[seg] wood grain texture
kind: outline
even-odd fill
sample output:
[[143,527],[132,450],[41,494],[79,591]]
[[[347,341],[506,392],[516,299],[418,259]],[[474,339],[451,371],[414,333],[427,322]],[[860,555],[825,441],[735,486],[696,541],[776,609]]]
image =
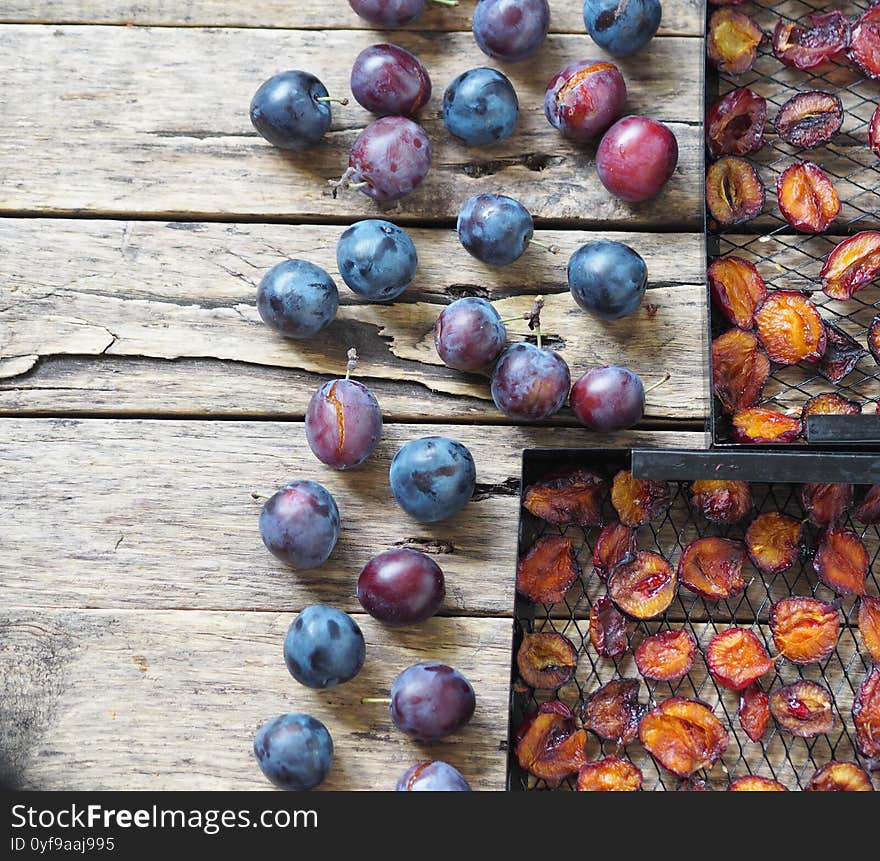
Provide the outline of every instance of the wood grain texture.
[[[307,447],[301,423],[0,419],[0,471],[4,488],[0,502],[0,606],[298,610],[317,601],[356,611],[355,585],[358,572],[371,556],[394,545],[407,544],[434,554],[447,577],[446,615],[512,614],[518,514],[521,448],[601,444],[704,447],[703,434],[630,432],[610,438],[575,430],[433,425],[388,425],[377,452],[360,470],[339,473],[318,463]],[[390,459],[404,441],[435,433],[465,442],[476,460],[478,486],[474,501],[458,516],[431,526],[412,521],[396,506],[386,482]],[[258,530],[260,503],[251,498],[251,491],[269,492],[297,477],[319,480],[336,496],[344,530],[330,561],[319,569],[297,573],[277,562],[263,547]]]
[[[367,660],[361,673],[349,683],[327,691],[312,691],[293,681],[282,658],[282,639],[294,616],[286,613],[150,612],[5,609],[0,614],[0,743],[12,774],[24,787],[43,790],[170,790],[271,789],[251,754],[253,735],[263,722],[288,711],[306,711],[325,723],[334,739],[334,763],[323,789],[391,790],[407,765],[428,758],[441,758],[459,767],[474,789],[504,789],[505,779],[511,620],[435,619],[417,628],[388,632],[366,615],[357,618],[367,640]],[[413,662],[438,659],[460,668],[475,687],[478,711],[463,732],[428,747],[414,742],[392,727],[386,705],[361,706],[361,696],[384,696],[397,673]]]
[[[491,401],[486,375],[453,372],[441,363],[433,344],[433,324],[445,303],[464,295],[481,295],[493,300],[504,319],[523,315],[537,294],[548,295],[542,327],[577,377],[591,364],[623,363],[641,375],[648,387],[670,373],[669,381],[648,393],[646,416],[650,419],[701,419],[706,415],[708,383],[702,368],[706,335],[702,238],[696,234],[588,233],[577,231],[539,231],[539,238],[562,246],[559,256],[533,250],[509,267],[494,270],[469,256],[459,244],[454,230],[412,229],[420,257],[420,272],[402,300],[385,306],[362,302],[344,286],[335,264],[335,244],[343,228],[330,226],[243,225],[43,219],[0,219],[0,279],[5,287],[0,313],[0,409],[8,413],[25,410],[280,415],[302,417],[311,395],[326,377],[341,374],[348,346],[355,346],[362,358],[358,375],[375,384],[387,419],[441,419],[504,420]],[[565,271],[569,256],[583,241],[611,237],[631,244],[649,263],[651,288],[642,309],[626,320],[606,324],[581,311],[568,293]],[[336,321],[316,338],[297,342],[278,337],[261,322],[255,306],[255,286],[266,270],[286,257],[303,257],[326,267],[339,286],[343,303]],[[57,383],[44,359],[65,359],[76,368],[74,379],[65,370]],[[525,321],[508,324],[511,340],[529,333]],[[558,420],[574,422],[568,410]]]
[[[0,103],[0,171],[5,177],[0,213],[26,212],[160,215],[341,220],[378,213],[377,205],[356,190],[331,197],[328,181],[342,175],[353,141],[370,119],[356,104],[334,112],[334,124],[324,144],[303,153],[283,154],[258,136],[249,122],[247,105],[260,82],[290,64],[318,72],[331,92],[347,95],[349,70],[357,53],[376,39],[369,31],[275,31],[248,29],[143,28],[9,25],[0,29],[0,62],[10,70]],[[445,86],[456,74],[486,61],[468,33],[400,34],[398,41],[422,57],[435,79],[434,96],[421,117],[434,145],[433,168],[423,187],[391,211],[395,219],[451,222],[466,197],[482,191],[502,191],[520,199],[538,218],[564,220],[569,225],[639,228],[649,225],[700,230],[702,214],[701,185],[703,166],[700,91],[680,82],[700,78],[701,41],[672,37],[654,40],[640,56],[620,62],[630,88],[626,110],[668,122],[680,142],[679,166],[667,188],[655,201],[631,206],[612,198],[601,186],[592,164],[594,149],[565,142],[543,115],[544,84],[558,68],[584,54],[583,36],[552,35],[533,65],[508,68],[522,106],[519,131],[494,149],[470,150],[457,144],[445,131],[437,113]]]
[[[84,23],[192,26],[240,26],[275,28],[372,29],[373,25],[357,16],[344,0],[329,3],[313,0],[293,3],[286,0],[198,0],[84,0],[5,0],[0,15],[0,21],[43,22],[52,23],[71,22]],[[664,0],[660,34],[702,35],[704,21],[701,0]],[[474,1],[461,0],[457,7],[446,7],[431,3],[420,18],[405,29],[423,31],[470,30]],[[567,32],[581,34],[585,32],[580,3],[566,0],[551,0],[551,32]]]

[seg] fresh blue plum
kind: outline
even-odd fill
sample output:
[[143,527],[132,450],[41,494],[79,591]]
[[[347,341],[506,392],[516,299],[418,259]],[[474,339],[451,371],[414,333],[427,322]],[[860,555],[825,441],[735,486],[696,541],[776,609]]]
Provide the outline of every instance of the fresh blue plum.
[[534,232],[533,218],[520,202],[507,196],[491,193],[484,193],[472,197],[464,203],[458,215],[457,226],[458,235],[462,245],[473,256],[483,262],[495,266],[506,266],[518,259],[528,247]]
[[401,731],[421,741],[431,741],[443,738],[459,730],[466,725],[473,715],[476,703],[474,690],[470,683],[460,672],[449,666],[436,662],[425,662],[412,665],[399,674],[392,684],[390,709],[392,722]]
[[288,713],[277,717],[262,725],[256,734],[253,745],[254,752],[261,770],[270,781],[281,788],[294,791],[312,790],[324,781],[332,765],[333,751],[332,739],[324,724],[306,713]]
[[387,624],[414,624],[422,622],[434,615],[442,604],[445,594],[445,582],[443,572],[435,562],[423,553],[407,548],[400,548],[381,553],[371,559],[361,571],[357,584],[357,597],[364,609],[373,617]]
[[657,31],[661,20],[662,10],[660,0],[584,0],[583,9],[584,22],[587,30],[594,42],[613,56],[625,57],[636,53],[650,41]]
[[464,445],[452,439],[434,436],[411,440],[399,449],[392,461],[389,474],[391,490],[400,507],[419,522],[436,522],[444,520],[459,512],[471,500],[475,487],[476,471],[472,455]]
[[491,391],[494,402],[498,409],[510,417],[527,420],[540,420],[548,418],[560,410],[564,404],[570,388],[570,373],[566,362],[556,353],[527,342],[519,342],[508,348],[500,358],[492,374]]
[[300,683],[309,688],[322,689],[336,686],[348,681],[358,674],[365,660],[365,642],[362,632],[352,617],[340,610],[324,605],[313,605],[304,609],[290,626],[284,639],[283,654],[289,672]]
[[441,360],[449,367],[464,371],[474,371],[484,368],[493,362],[504,348],[507,338],[506,328],[494,306],[486,300],[478,297],[463,297],[446,306],[439,315],[434,328],[434,343]]
[[645,405],[645,391],[640,377],[628,368],[617,366],[604,366],[590,369],[573,385],[570,396],[570,405],[578,421],[586,427],[599,432],[609,432],[631,428],[642,419]]
[[471,787],[458,770],[444,761],[423,761],[412,766],[402,775],[397,784],[396,791],[471,791]]
[[318,567],[328,559],[338,539],[340,525],[338,508],[333,497],[322,485],[310,480],[298,480],[289,483],[274,493],[263,506],[259,520],[260,534],[268,550],[281,561],[296,569],[308,569]]
[[328,97],[328,92],[320,80],[310,73],[296,70],[290,70],[275,75],[263,83],[253,96],[250,107],[250,116],[252,123],[261,136],[277,147],[290,150],[300,150],[316,144],[330,127],[332,116],[329,101],[318,101]]
[[545,92],[544,109],[548,121],[566,137],[583,142],[592,140],[607,130],[619,116],[626,100],[626,85],[620,70],[612,63],[602,60],[584,60],[571,63],[559,71],[550,81]]
[[349,170],[352,184],[367,183],[359,190],[379,202],[389,202],[397,200],[411,193],[422,183],[430,168],[432,153],[430,141],[422,127],[405,117],[391,116],[376,120],[360,133],[352,147],[349,158]]
[[401,115],[408,116],[415,114],[427,103],[431,95],[432,87],[428,72],[419,59],[407,50],[396,45],[383,43],[368,47],[358,55],[353,66],[350,82],[352,94],[358,103],[367,110],[379,116]]
[[574,299],[581,308],[602,319],[615,320],[631,315],[639,307],[646,290],[648,275],[646,263],[640,255],[624,243],[607,240],[595,240],[582,245],[571,257],[568,264],[568,285]]
[[401,228],[387,221],[379,219],[370,219],[355,223],[342,234],[337,245],[337,262],[339,271],[346,284],[357,294],[371,301],[382,302],[390,301],[400,295],[411,283],[418,268],[418,258],[415,246],[409,235]]
[[379,405],[369,388],[362,383],[349,379],[337,379],[326,382],[315,393],[311,399],[305,417],[305,426],[307,441],[311,450],[321,462],[338,469],[344,469],[360,465],[373,451],[381,438],[383,423]]
[[321,330],[335,318],[338,307],[338,291],[335,283],[325,270],[304,260],[286,260],[272,267],[261,280],[257,290],[257,308],[261,318],[270,327],[285,337],[296,339],[311,337]]
[[550,24],[550,9],[547,0],[479,0],[473,15],[473,31],[477,44],[484,53],[500,61],[515,62],[527,59],[536,53],[546,38]]
[[426,4],[426,0],[349,0],[349,5],[359,16],[372,23],[387,28],[397,28],[415,21],[421,14]]
[[456,77],[445,90],[443,102],[443,119],[448,132],[469,146],[490,146],[508,137],[516,127],[519,115],[519,107],[516,93],[509,79],[498,70],[482,67],[469,70]]

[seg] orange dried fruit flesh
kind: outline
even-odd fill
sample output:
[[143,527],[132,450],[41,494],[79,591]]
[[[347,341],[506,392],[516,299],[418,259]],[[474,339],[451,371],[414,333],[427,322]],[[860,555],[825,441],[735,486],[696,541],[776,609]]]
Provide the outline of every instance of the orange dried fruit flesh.
[[517,571],[516,588],[518,592],[536,603],[554,604],[562,601],[568,591],[580,575],[580,571],[576,558],[572,539],[560,536],[547,536],[538,540],[525,557],[519,561]]
[[802,426],[799,418],[793,417],[769,408],[759,407],[753,407],[736,413],[732,420],[734,437],[737,442],[763,444],[788,443],[797,439],[801,432]]
[[721,225],[732,225],[744,223],[754,218],[761,213],[764,205],[765,191],[764,185],[757,172],[750,163],[739,157],[725,156],[708,167],[706,178],[706,203],[712,217]]
[[747,482],[734,480],[696,480],[690,486],[692,506],[711,522],[729,524],[741,521],[750,513],[753,507],[752,495]]
[[861,685],[856,695],[852,710],[853,719],[856,730],[856,746],[860,754],[866,758],[875,759],[880,758],[880,667],[874,667]]
[[692,635],[684,629],[661,631],[645,638],[636,649],[634,657],[637,668],[644,678],[658,681],[677,681],[684,677],[692,668],[697,649],[697,644]]
[[754,633],[747,629],[736,627],[732,627],[715,635],[710,641],[706,651],[706,658],[710,673],[719,685],[734,690],[741,690],[749,686],[772,669],[773,663],[763,644]]
[[613,505],[622,523],[630,527],[642,526],[666,511],[671,502],[671,490],[666,482],[636,479],[628,469],[617,473],[613,481],[611,497]]
[[868,230],[856,234],[840,242],[829,254],[824,263],[820,273],[823,291],[832,299],[847,300],[874,280],[880,272],[880,231]]
[[728,785],[728,791],[788,791],[787,787],[775,780],[759,776],[752,775],[748,775],[737,778]]
[[855,509],[852,515],[860,522],[867,525],[875,525],[880,524],[880,484],[872,486],[863,499]]
[[606,484],[604,480],[588,470],[581,469],[556,479],[531,485],[526,491],[523,505],[531,513],[552,524],[566,526],[602,526],[602,508],[606,490]]
[[686,546],[679,559],[677,575],[680,581],[686,588],[710,600],[724,600],[742,592],[747,584],[741,572],[747,555],[745,545],[738,541],[713,536],[695,540]]
[[797,560],[800,553],[800,545],[803,529],[801,522],[791,517],[775,512],[767,512],[756,517],[750,524],[744,536],[749,556],[757,568],[765,573],[776,574],[789,569]]
[[837,326],[825,320],[827,341],[825,353],[816,368],[820,374],[831,382],[839,383],[852,371],[865,352],[858,342]]
[[822,393],[810,398],[804,405],[802,412],[802,420],[805,425],[807,418],[812,415],[852,415],[861,413],[861,407],[856,403],[847,399],[838,393]]
[[862,644],[874,663],[880,665],[880,599],[865,595],[861,595],[860,601],[858,623]]
[[870,777],[858,764],[853,762],[832,761],[820,767],[813,775],[803,791],[873,791],[873,787]]
[[865,76],[875,79],[880,78],[880,6],[874,5],[865,12],[857,21],[852,29],[848,57],[862,72]]
[[770,710],[780,728],[798,737],[809,738],[829,732],[834,727],[833,700],[828,690],[814,682],[802,680],[777,689],[770,693]]
[[835,523],[843,517],[852,505],[853,497],[853,488],[852,484],[835,483],[831,484],[811,483],[806,483],[801,487],[800,500],[805,513],[810,521],[817,526],[825,526]]
[[571,681],[574,676],[577,660],[577,652],[568,638],[556,632],[528,632],[523,635],[522,642],[517,654],[517,665],[523,681],[536,690],[555,690]]
[[880,365],[880,315],[876,315],[872,320],[871,324],[868,329],[867,340],[868,347],[871,354],[875,361]]
[[607,594],[595,602],[591,608],[589,622],[589,637],[594,649],[600,656],[613,658],[623,655],[628,647],[628,634],[629,620],[615,606]]
[[658,616],[668,608],[674,598],[676,589],[676,577],[674,569],[662,556],[650,551],[640,551],[632,561],[619,564],[612,572],[608,580],[608,585],[610,597],[621,611],[637,619],[648,619]]
[[571,710],[560,701],[551,701],[543,704],[525,718],[518,731],[515,746],[515,754],[520,767],[536,777],[555,783],[578,772],[587,761],[587,734],[585,730],[578,729]]
[[696,700],[674,697],[663,702],[643,718],[639,728],[639,736],[643,746],[660,765],[679,777],[688,778],[696,772],[709,768],[722,757],[729,743],[729,737],[726,729],[706,704]]
[[814,148],[831,140],[839,131],[843,122],[843,108],[841,100],[833,94],[823,91],[809,91],[799,93],[791,98],[780,108],[775,125],[778,136],[793,146],[800,148]]
[[707,51],[710,61],[720,70],[736,74],[749,70],[755,61],[758,46],[763,38],[763,31],[751,17],[735,10],[725,8],[714,12],[708,21]]
[[636,739],[639,723],[648,709],[639,700],[640,682],[636,679],[618,679],[605,684],[587,698],[582,710],[581,717],[584,728],[592,731],[605,740],[624,746]]
[[837,593],[843,595],[860,595],[864,593],[869,564],[869,557],[865,545],[856,533],[842,528],[830,526],[824,532],[813,560],[814,569],[824,584]]
[[777,178],[777,200],[782,215],[795,229],[808,233],[821,233],[827,230],[840,212],[840,200],[832,182],[825,172],[817,165],[811,162],[798,162],[787,167]]
[[604,582],[612,569],[627,556],[635,554],[637,547],[637,530],[627,526],[618,521],[614,521],[606,526],[597,538],[593,553],[593,562],[594,570],[599,578]]
[[641,789],[643,780],[642,772],[633,764],[616,756],[609,756],[602,759],[584,765],[578,774],[576,787],[578,791],[637,791]]
[[764,143],[764,132],[767,116],[767,104],[764,98],[747,87],[743,87],[730,92],[717,101],[707,110],[705,123],[707,148],[710,156],[714,158],[723,155],[743,156],[758,151]]
[[714,393],[719,399],[725,412],[736,413],[751,407],[759,401],[770,373],[770,362],[765,352],[761,349],[755,336],[749,332],[733,329],[716,338],[712,345],[712,369]]
[[840,621],[837,607],[810,597],[790,596],[781,599],[773,605],[770,617],[770,626],[776,648],[780,654],[794,663],[805,664],[822,661],[834,651],[838,641]]
[[770,719],[769,698],[757,683],[745,688],[741,695],[738,715],[741,727],[751,741],[757,742],[763,737]]
[[814,303],[804,294],[794,291],[775,291],[767,296],[754,314],[759,339],[771,360],[783,365],[791,365],[803,361],[818,361],[824,355],[827,340],[824,324]]
[[810,26],[801,26],[780,18],[775,26],[772,38],[773,54],[784,64],[802,70],[812,69],[834,58],[848,47],[850,38],[850,25],[848,20],[841,12],[834,11],[824,14],[814,14],[810,16]]
[[750,329],[754,324],[754,314],[757,307],[767,295],[767,287],[754,264],[737,256],[728,256],[714,259],[708,268],[707,276],[713,301],[731,324],[743,329]]

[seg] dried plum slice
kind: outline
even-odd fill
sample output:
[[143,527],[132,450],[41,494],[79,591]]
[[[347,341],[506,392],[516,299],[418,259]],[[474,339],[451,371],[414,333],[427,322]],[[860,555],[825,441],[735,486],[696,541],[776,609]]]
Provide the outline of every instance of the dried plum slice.
[[873,787],[870,777],[858,764],[853,762],[832,761],[818,768],[803,791],[873,791]]
[[799,558],[803,528],[801,522],[791,517],[775,512],[767,512],[754,519],[747,529],[745,537],[749,556],[758,569],[770,574],[777,574],[790,568]]
[[763,31],[751,17],[735,10],[725,8],[714,12],[709,19],[707,39],[707,51],[709,59],[719,70],[735,74],[741,73],[750,69],[755,61],[758,46],[763,38]]
[[638,527],[644,525],[665,512],[671,502],[671,491],[667,482],[636,479],[629,470],[617,472],[614,478],[611,497],[613,505],[622,523],[630,527]]
[[812,681],[802,680],[771,691],[770,697],[770,711],[781,728],[793,735],[804,738],[811,738],[828,732],[834,727],[833,700],[828,690]]
[[861,755],[870,759],[880,758],[880,667],[874,667],[857,691],[852,710],[853,719],[856,730],[856,747]]
[[581,717],[584,728],[592,731],[602,738],[623,746],[631,743],[636,737],[640,720],[647,711],[647,707],[639,702],[640,683],[638,679],[619,679],[607,683],[590,695],[583,706]]
[[796,664],[807,664],[824,660],[835,650],[839,636],[840,622],[838,610],[834,605],[810,597],[790,596],[781,599],[773,605],[770,617],[770,626],[776,648],[781,655]]
[[537,541],[525,557],[520,560],[517,570],[516,587],[518,592],[536,603],[553,604],[562,601],[568,591],[580,575],[580,569],[577,562],[572,539],[560,536],[545,536]]
[[591,643],[596,651],[600,656],[614,658],[623,655],[628,647],[628,635],[629,620],[615,606],[607,594],[594,603],[590,611],[589,626],[589,636]]
[[823,583],[840,595],[860,595],[864,593],[869,564],[868,552],[863,542],[856,533],[839,527],[829,526],[823,534],[813,561],[814,568]]
[[880,315],[876,315],[872,320],[871,324],[868,331],[867,341],[870,352],[876,363],[880,364]]
[[874,484],[868,491],[865,497],[855,509],[853,513],[854,517],[860,522],[866,525],[875,525],[880,524],[880,484]]
[[769,294],[755,312],[755,321],[759,339],[771,360],[782,365],[791,365],[803,361],[819,361],[825,351],[827,340],[824,324],[815,304],[801,292],[780,290]]
[[556,632],[528,632],[523,635],[522,642],[517,654],[517,665],[521,676],[526,684],[537,690],[555,690],[571,681],[574,676],[577,660],[577,652],[568,638]]
[[875,664],[880,665],[880,598],[871,597],[863,594],[860,599],[858,622],[862,643]]
[[764,777],[752,775],[747,775],[738,778],[731,782],[728,787],[728,791],[789,791],[784,785],[775,780]]
[[732,690],[741,690],[751,685],[773,668],[773,662],[763,644],[751,630],[737,627],[731,627],[717,634],[710,640],[706,653],[707,663],[711,674],[717,683]]
[[714,158],[724,155],[743,156],[760,150],[764,142],[764,132],[767,116],[767,104],[764,98],[747,87],[743,87],[730,92],[717,101],[708,109],[705,120],[707,148],[710,156]]
[[606,489],[606,483],[602,478],[585,469],[580,469],[556,479],[531,485],[526,491],[523,505],[529,512],[552,524],[564,526],[601,526],[603,521],[602,516],[602,507]]
[[829,297],[840,300],[847,300],[874,280],[880,272],[880,231],[869,230],[858,233],[840,242],[828,255],[820,273],[822,280],[822,289]]
[[853,370],[865,351],[858,342],[833,323],[824,320],[827,340],[826,350],[817,367],[818,372],[824,377],[835,384],[839,383]]
[[642,772],[633,764],[616,756],[609,756],[602,759],[584,765],[578,774],[576,787],[578,791],[637,791],[641,789],[643,780]]
[[744,590],[746,582],[742,574],[742,569],[747,555],[746,546],[741,542],[714,536],[710,536],[694,540],[685,547],[679,560],[677,573],[680,581],[688,589],[710,600],[723,600],[738,594]]
[[741,158],[726,155],[708,167],[706,178],[706,202],[710,213],[717,223],[725,226],[741,224],[758,216],[763,209],[765,200],[765,187],[753,165]]
[[822,393],[809,399],[805,404],[802,411],[802,421],[806,427],[807,418],[812,415],[852,415],[861,413],[861,407],[856,403],[847,399],[838,393]]
[[619,564],[611,573],[608,580],[608,585],[610,597],[621,611],[637,619],[647,619],[656,617],[667,609],[675,596],[676,586],[676,574],[670,563],[658,554],[650,551],[640,551],[632,561]]
[[848,19],[839,12],[834,11],[824,14],[815,14],[811,16],[811,27],[802,27],[780,18],[775,26],[772,38],[773,54],[784,64],[802,70],[812,69],[832,59],[847,49],[850,41],[850,25]]
[[789,443],[796,440],[803,430],[800,419],[766,407],[753,407],[736,413],[732,420],[734,437],[737,442],[763,444]]
[[777,199],[780,210],[784,218],[796,229],[808,233],[824,233],[837,217],[840,210],[840,199],[830,178],[819,166],[811,162],[797,162],[786,168],[777,178]]
[[859,18],[852,29],[848,57],[862,72],[865,76],[874,79],[880,78],[880,5],[874,5]]
[[869,147],[874,154],[880,158],[880,105],[875,110],[869,123],[868,130],[868,137],[867,141]]
[[635,650],[635,663],[642,676],[650,680],[674,682],[684,677],[692,668],[697,648],[696,641],[691,633],[683,629],[661,631],[645,638]]
[[733,480],[696,480],[690,486],[692,506],[708,520],[715,523],[732,524],[743,520],[751,511],[754,505],[748,482]]
[[767,287],[754,264],[737,256],[726,256],[714,260],[709,266],[707,275],[712,297],[715,304],[732,324],[742,329],[750,329],[754,324],[754,313],[760,303],[767,297]]
[[763,737],[770,719],[769,697],[756,683],[747,687],[742,691],[738,713],[740,724],[750,741],[757,742]]
[[770,362],[766,354],[760,347],[754,334],[737,329],[733,329],[716,338],[712,344],[712,369],[714,393],[719,399],[725,412],[736,413],[754,406],[760,399],[770,373]]
[[791,145],[801,148],[813,148],[828,142],[840,131],[844,115],[842,103],[838,97],[825,91],[810,91],[799,93],[791,98],[780,108],[775,125],[778,136]]
[[619,521],[614,521],[605,527],[597,538],[593,554],[593,562],[594,570],[599,578],[604,582],[612,568],[629,555],[634,555],[637,549],[637,530],[631,527],[626,526]]
[[515,747],[515,755],[520,766],[534,776],[553,783],[577,773],[587,761],[587,734],[585,730],[578,729],[571,710],[558,700],[544,703],[524,719],[518,730]]
[[837,522],[843,518],[852,505],[853,497],[853,486],[849,484],[836,483],[832,484],[806,483],[801,487],[800,501],[807,518],[815,525],[824,527]]

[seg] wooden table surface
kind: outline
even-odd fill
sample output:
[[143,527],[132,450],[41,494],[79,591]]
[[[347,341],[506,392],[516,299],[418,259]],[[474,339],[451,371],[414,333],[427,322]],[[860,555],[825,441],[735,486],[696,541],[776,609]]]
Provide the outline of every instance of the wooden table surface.
[[[407,763],[426,757],[447,758],[479,789],[504,788],[519,468],[524,446],[643,445],[702,447],[707,402],[701,201],[702,146],[700,92],[702,0],[665,0],[662,30],[643,54],[620,63],[629,88],[628,110],[667,121],[680,140],[680,165],[666,191],[654,202],[628,207],[602,190],[592,166],[594,149],[565,142],[542,117],[543,83],[566,62],[600,54],[584,33],[579,2],[552,1],[553,31],[535,62],[501,67],[517,87],[522,109],[519,131],[493,150],[469,150],[451,140],[437,115],[443,90],[456,73],[489,63],[468,32],[474,1],[428,10],[418,23],[392,35],[374,32],[341,0],[6,0],[0,7],[0,183],[0,776],[32,788],[266,789],[249,747],[258,724],[284,710],[307,710],[328,723],[337,751],[327,788],[391,788]],[[421,116],[436,153],[425,186],[384,216],[410,227],[422,262],[415,284],[391,306],[366,305],[341,285],[340,315],[317,339],[294,343],[276,337],[258,320],[254,290],[265,269],[287,257],[307,257],[337,277],[334,248],[344,224],[381,213],[363,194],[329,195],[327,181],[342,173],[349,145],[370,117],[355,104],[336,110],[326,144],[303,154],[281,154],[256,135],[247,118],[249,98],[262,80],[282,68],[309,68],[334,92],[347,92],[350,64],[364,46],[389,39],[417,52],[433,75],[434,97]],[[543,327],[576,376],[593,363],[627,363],[649,384],[670,378],[649,394],[645,422],[633,432],[605,438],[577,427],[569,410],[542,427],[514,426],[493,407],[485,377],[447,370],[434,353],[430,330],[441,307],[461,295],[487,296],[507,318],[526,310],[538,293],[547,296]],[[362,469],[342,474],[319,465],[306,447],[302,419],[309,396],[326,377],[340,373],[349,345],[363,357],[359,373],[380,399],[387,427],[378,451]],[[479,698],[475,719],[462,734],[427,749],[395,732],[384,709],[359,706],[361,695],[381,693],[403,666],[427,658],[445,659],[469,675]],[[412,521],[395,506],[387,485],[388,462],[403,441],[433,432],[451,436],[470,446],[477,464],[478,493],[463,514],[432,528]],[[296,574],[269,557],[256,531],[259,506],[250,495],[305,476],[325,483],[339,501],[345,531],[329,564]],[[402,544],[435,553],[448,578],[442,614],[420,627],[389,631],[363,614],[354,596],[356,573],[375,552]],[[355,681],[326,693],[307,690],[290,679],[281,656],[281,638],[297,611],[321,600],[355,613],[368,641],[368,663]],[[652,283],[644,306],[629,320],[603,325],[578,310],[565,287],[567,257],[586,239],[611,235],[629,243],[647,259]],[[507,269],[490,270],[463,252],[452,228],[462,200],[484,190],[517,196],[536,216],[540,235],[563,247],[558,257],[533,251]]]

